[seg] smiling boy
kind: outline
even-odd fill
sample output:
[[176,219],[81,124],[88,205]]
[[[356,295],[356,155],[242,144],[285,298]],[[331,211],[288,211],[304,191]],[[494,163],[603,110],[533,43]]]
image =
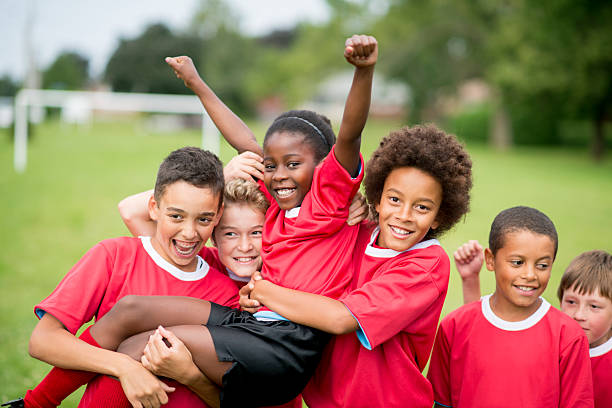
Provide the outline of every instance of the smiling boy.
[[496,288],[494,293],[457,309],[442,320],[435,342],[428,377],[432,384],[437,407],[593,407],[592,383],[587,340],[579,325],[540,297],[548,284],[558,245],[557,232],[551,220],[538,210],[527,207],[515,207],[502,211],[493,221],[489,238],[489,248],[484,252],[487,269],[495,272]]
[[[25,406],[56,406],[60,401],[48,399],[68,383],[67,379],[80,369],[85,383],[98,373],[115,376],[120,380],[125,394],[133,405],[156,406],[169,401],[165,393],[173,390],[154,376],[138,362],[125,355],[97,347],[102,344],[106,333],[94,333],[96,329],[86,329],[78,340],[74,335],[81,326],[93,318],[99,319],[108,312],[118,300],[128,295],[178,295],[210,300],[229,306],[237,305],[236,287],[230,279],[219,271],[222,267],[214,253],[204,245],[210,236],[222,213],[222,193],[224,185],[221,161],[214,155],[194,147],[186,147],[173,152],[160,164],[154,194],[149,203],[149,215],[156,223],[154,236],[137,238],[125,237],[105,240],[90,249],[62,280],[52,294],[35,307],[35,313],[41,319],[32,333],[29,350],[31,355],[50,364],[70,370],[54,368],[41,384],[26,394]],[[83,402],[108,381],[108,377],[99,376],[90,382],[84,396]],[[200,386],[208,386],[199,372],[190,385],[196,392]],[[117,398],[125,398],[122,392]]]

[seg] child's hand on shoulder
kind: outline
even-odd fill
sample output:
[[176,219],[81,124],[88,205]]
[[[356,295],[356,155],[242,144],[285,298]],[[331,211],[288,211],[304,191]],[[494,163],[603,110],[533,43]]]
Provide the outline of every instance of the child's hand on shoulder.
[[201,81],[201,77],[199,75],[191,58],[187,56],[178,56],[176,57],[166,57],[165,61],[173,70],[177,78],[181,79],[188,88],[193,89],[194,85],[199,81]]
[[455,264],[460,275],[463,280],[474,278],[477,278],[484,262],[484,256],[483,249],[477,240],[471,240],[459,247],[454,253]]
[[345,43],[344,57],[348,62],[356,67],[367,67],[372,66],[376,63],[378,54],[378,48],[377,41],[374,37],[366,35],[354,35],[347,39]]

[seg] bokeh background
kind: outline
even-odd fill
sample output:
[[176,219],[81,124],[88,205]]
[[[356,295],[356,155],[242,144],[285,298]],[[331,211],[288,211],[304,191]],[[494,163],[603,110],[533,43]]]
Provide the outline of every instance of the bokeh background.
[[[329,115],[337,130],[352,71],[342,57],[344,39],[355,32],[375,35],[381,44],[371,114],[364,136],[363,151],[366,159],[389,130],[418,123],[434,123],[463,140],[475,163],[471,212],[441,240],[449,255],[463,242],[475,238],[485,245],[491,220],[501,210],[518,204],[536,207],[551,217],[560,232],[559,252],[545,298],[557,306],[556,287],[564,268],[578,253],[593,249],[612,250],[612,125],[612,6],[608,1],[532,0],[434,0],[427,2],[383,0],[327,0],[301,2],[196,0],[131,2],[3,1],[0,6],[0,251],[0,401],[20,396],[47,372],[48,366],[27,356],[27,341],[36,321],[31,307],[46,296],[86,250],[102,239],[127,234],[115,206],[125,196],[152,187],[158,163],[174,148],[201,143],[201,116],[97,111],[82,115],[66,115],[60,107],[30,111],[28,163],[24,173],[13,168],[14,98],[23,87],[75,91],[191,94],[162,61],[165,56],[187,54],[193,58],[202,76],[228,105],[261,137],[274,116],[289,108],[306,107]],[[453,268],[444,314],[462,305],[460,281]],[[483,269],[482,284],[485,294],[495,289],[493,274]],[[225,163],[235,153],[222,141],[219,153]],[[78,393],[62,406],[77,406]]]

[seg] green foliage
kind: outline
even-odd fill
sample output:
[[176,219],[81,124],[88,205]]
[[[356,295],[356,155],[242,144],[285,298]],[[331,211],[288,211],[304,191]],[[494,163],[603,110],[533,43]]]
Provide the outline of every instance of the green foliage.
[[7,97],[11,97],[15,96],[20,86],[18,82],[14,81],[10,76],[6,75],[0,77],[0,96]]
[[490,104],[482,104],[467,107],[466,109],[457,114],[452,116],[447,119],[445,128],[449,133],[453,133],[461,140],[469,143],[484,144],[488,142],[490,123],[492,112]]
[[197,64],[201,49],[200,45],[201,41],[196,36],[175,34],[162,24],[156,24],[148,27],[139,37],[132,39],[122,39],[118,47],[111,57],[106,67],[105,74],[105,79],[111,86],[114,91],[125,92],[141,92],[191,94],[190,90],[186,88],[182,82],[176,79],[171,70],[164,61],[166,56],[190,55]]
[[88,71],[89,63],[88,59],[75,52],[62,52],[55,60],[42,74],[42,85],[44,89],[77,90],[83,89],[89,80],[89,75]]

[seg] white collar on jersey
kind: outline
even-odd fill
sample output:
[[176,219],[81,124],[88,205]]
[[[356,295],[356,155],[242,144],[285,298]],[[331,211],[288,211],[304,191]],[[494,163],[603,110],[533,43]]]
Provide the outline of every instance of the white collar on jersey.
[[232,271],[228,268],[226,266],[226,270],[230,279],[231,279],[234,281],[246,282],[250,281],[251,278],[249,277],[243,277],[239,276]]
[[435,239],[425,240],[427,241],[422,241],[407,249],[403,251],[396,251],[392,249],[386,248],[375,247],[374,244],[376,238],[380,230],[380,227],[376,227],[372,233],[368,244],[365,250],[365,254],[373,257],[384,258],[391,258],[396,256],[404,252],[413,250],[426,248],[435,245],[441,246],[439,242]]
[[521,321],[513,322],[506,321],[495,315],[490,305],[490,300],[491,294],[481,297],[481,309],[484,316],[491,324],[500,329],[508,331],[519,331],[528,329],[538,323],[546,314],[551,306],[544,298],[539,298],[542,302],[538,309],[531,315],[527,318]]
[[285,211],[285,218],[295,218],[299,215],[300,209],[302,207],[295,207],[293,208]]
[[612,338],[611,338],[604,343],[589,350],[589,354],[591,358],[600,356],[605,354],[612,350]]
[[198,255],[196,255],[197,259],[197,266],[195,272],[186,272],[173,265],[163,258],[154,248],[151,242],[151,237],[141,236],[139,237],[145,250],[155,263],[161,268],[176,278],[183,281],[196,281],[205,277],[210,269],[209,265]]

